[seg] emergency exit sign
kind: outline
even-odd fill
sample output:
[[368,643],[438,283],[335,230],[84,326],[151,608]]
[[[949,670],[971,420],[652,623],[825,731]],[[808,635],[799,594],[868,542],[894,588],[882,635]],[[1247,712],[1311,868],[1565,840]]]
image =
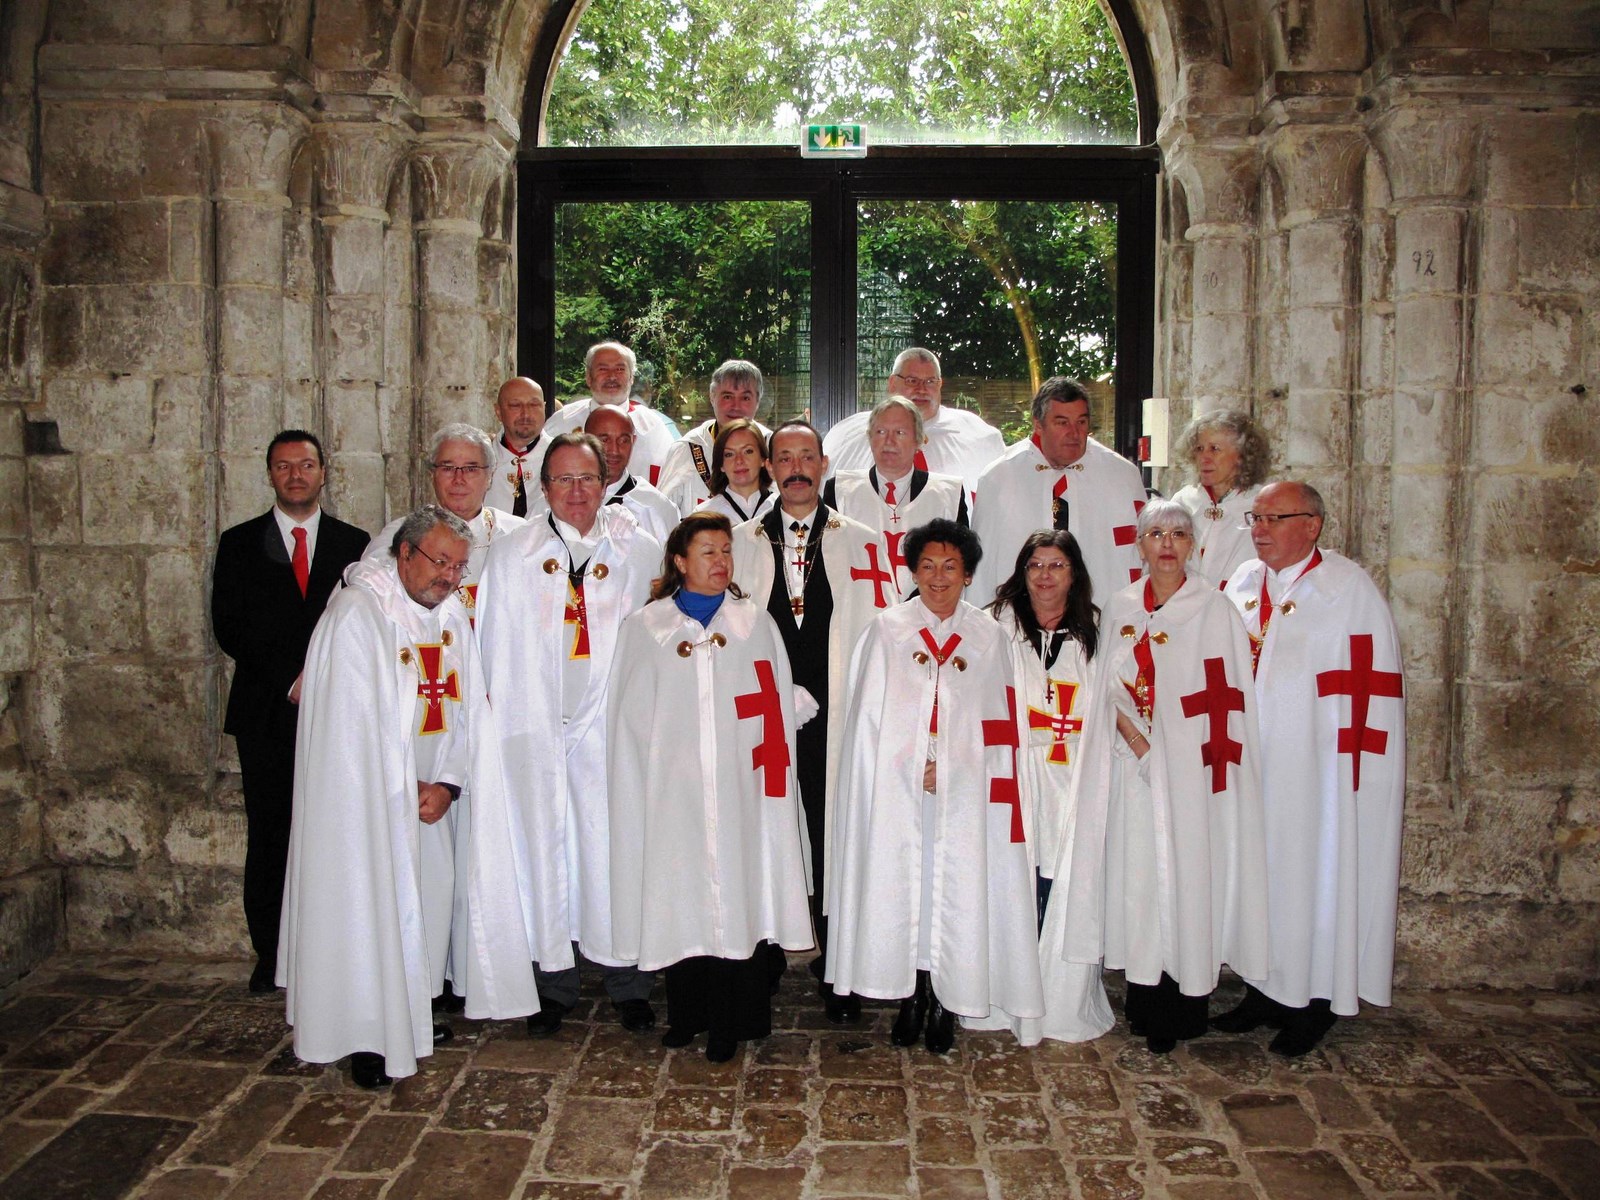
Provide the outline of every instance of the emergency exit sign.
[[812,124],[807,126],[801,147],[802,156],[830,158],[849,157],[865,157],[867,151],[865,127],[858,123],[845,124]]

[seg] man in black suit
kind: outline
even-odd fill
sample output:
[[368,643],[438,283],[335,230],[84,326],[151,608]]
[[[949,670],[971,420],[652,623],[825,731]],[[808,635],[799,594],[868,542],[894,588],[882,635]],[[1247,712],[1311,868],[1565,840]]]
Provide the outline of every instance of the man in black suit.
[[318,502],[326,476],[320,441],[310,432],[292,429],[277,433],[267,449],[268,477],[277,501],[269,512],[226,530],[220,539],[213,572],[212,617],[216,642],[236,664],[223,729],[237,740],[248,826],[243,898],[250,938],[258,959],[248,986],[255,993],[273,992],[281,907],[289,840],[300,676],[311,635],[345,567],[358,561],[369,540],[367,533],[321,512]]

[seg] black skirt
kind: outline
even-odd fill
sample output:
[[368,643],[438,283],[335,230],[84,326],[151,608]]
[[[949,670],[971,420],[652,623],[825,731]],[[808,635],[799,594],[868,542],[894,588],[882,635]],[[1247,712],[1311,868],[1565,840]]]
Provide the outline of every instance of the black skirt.
[[675,963],[665,969],[668,1026],[676,1034],[695,1034],[704,1032],[738,1041],[761,1039],[771,1034],[770,953],[764,944],[751,957],[740,960],[698,955]]

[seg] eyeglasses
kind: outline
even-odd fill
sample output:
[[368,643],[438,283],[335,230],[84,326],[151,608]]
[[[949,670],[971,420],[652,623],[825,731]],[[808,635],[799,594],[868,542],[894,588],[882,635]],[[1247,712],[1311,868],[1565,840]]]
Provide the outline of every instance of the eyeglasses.
[[470,481],[474,479],[480,474],[489,470],[485,466],[473,464],[459,465],[448,463],[433,463],[432,470],[437,474],[447,474],[459,477],[464,477]]
[[896,371],[891,377],[900,380],[903,385],[909,388],[936,387],[941,381],[941,376],[923,377],[910,376]]
[[1176,529],[1153,529],[1148,531],[1143,535],[1145,539],[1153,541],[1167,541],[1175,543],[1182,543],[1190,541],[1192,536],[1189,531],[1180,528]]
[[436,558],[414,543],[407,543],[415,553],[419,554],[442,571],[459,576],[465,573],[471,565],[467,562],[453,562],[443,558]]
[[1265,523],[1270,527],[1275,526],[1285,520],[1297,517],[1312,517],[1317,514],[1309,512],[1297,512],[1281,514],[1246,512],[1244,518],[1248,526],[1254,526],[1261,523]]
[[580,485],[591,487],[600,485],[602,481],[601,476],[591,473],[584,474],[567,474],[549,477],[546,482],[549,485],[558,485],[564,488],[570,488]]
[[1030,574],[1035,574],[1048,572],[1054,574],[1068,571],[1071,565],[1065,561],[1053,560],[1051,561],[1030,561],[1025,564],[1025,571]]

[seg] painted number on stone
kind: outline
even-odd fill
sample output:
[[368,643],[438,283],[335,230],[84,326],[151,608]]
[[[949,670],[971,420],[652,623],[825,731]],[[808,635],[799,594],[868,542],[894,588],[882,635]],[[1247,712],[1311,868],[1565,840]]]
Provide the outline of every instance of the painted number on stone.
[[1436,272],[1434,268],[1434,251],[1430,249],[1425,251],[1414,251],[1411,256],[1416,274],[1427,276],[1435,276]]

